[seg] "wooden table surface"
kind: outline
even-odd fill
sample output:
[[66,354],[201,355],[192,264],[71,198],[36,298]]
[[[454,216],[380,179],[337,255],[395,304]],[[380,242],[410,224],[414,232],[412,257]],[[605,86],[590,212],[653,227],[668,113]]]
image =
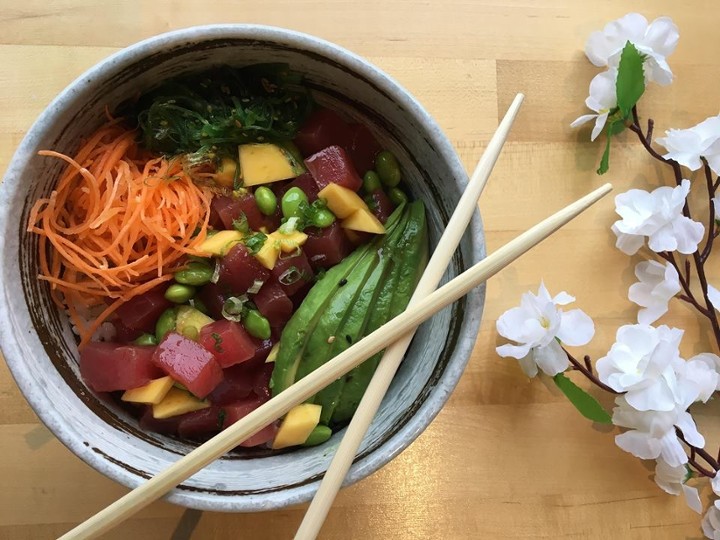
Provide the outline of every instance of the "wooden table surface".
[[[581,54],[587,36],[607,22],[635,9],[650,18],[669,14],[680,27],[680,45],[669,61],[677,80],[671,87],[651,86],[641,108],[656,119],[658,129],[687,127],[719,111],[720,55],[715,1],[621,0],[590,3],[567,0],[380,0],[326,2],[307,0],[186,1],[2,0],[0,12],[0,171],[4,171],[14,150],[31,123],[57,92],[88,67],[122,47],[160,32],[202,23],[239,22],[278,25],[318,35],[369,58],[416,95],[445,130],[470,170],[515,93],[522,90],[528,98],[481,203],[489,251],[606,180],[614,181],[617,189],[657,186],[659,170],[628,135],[615,147],[607,179],[594,175],[602,145],[588,143],[588,131],[573,132],[567,125],[581,113],[590,78],[598,71]],[[616,217],[609,198],[490,281],[481,331],[467,371],[445,409],[414,444],[380,472],[341,493],[321,536],[328,539],[593,538],[699,538],[699,519],[681,500],[664,494],[653,484],[650,467],[615,447],[612,432],[595,429],[562,398],[539,380],[528,381],[515,362],[497,357],[495,321],[501,313],[519,302],[520,294],[544,281],[553,293],[567,289],[596,321],[597,335],[583,351],[597,358],[608,350],[618,326],[632,322],[636,310],[625,298],[635,262],[617,251],[609,227]],[[0,539],[52,539],[125,493],[125,489],[95,472],[63,447],[38,420],[17,389],[4,363],[0,367]],[[290,539],[306,507],[265,514],[225,514],[191,511],[159,501],[106,537],[112,539]],[[678,305],[662,322],[686,328],[686,352],[709,350],[708,335],[687,308]],[[720,441],[717,403],[695,411],[711,449]],[[710,281],[720,282],[718,264]]]

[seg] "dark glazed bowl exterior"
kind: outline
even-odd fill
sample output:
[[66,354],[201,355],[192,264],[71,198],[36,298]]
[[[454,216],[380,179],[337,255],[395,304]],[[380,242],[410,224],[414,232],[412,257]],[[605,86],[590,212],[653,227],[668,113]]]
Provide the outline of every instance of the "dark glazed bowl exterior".
[[[37,156],[38,150],[50,148],[72,154],[80,140],[100,124],[106,105],[112,110],[127,99],[165,79],[222,64],[237,66],[265,62],[285,62],[304,73],[317,101],[369,126],[385,147],[398,155],[411,194],[427,203],[431,246],[435,245],[468,180],[458,156],[436,123],[413,97],[385,74],[359,57],[339,47],[310,36],[278,28],[249,25],[220,25],[188,28],[148,39],[109,57],[74,81],[48,106],[24,138],[10,164],[0,191],[0,251],[3,255],[1,271],[3,285],[0,306],[0,341],[7,363],[22,392],[40,418],[69,449],[100,472],[132,489],[194,448],[192,443],[140,430],[137,421],[121,409],[91,392],[79,378],[76,345],[66,318],[52,305],[46,285],[38,280],[38,238],[25,232],[30,207],[36,199],[49,194],[62,169],[61,162]],[[475,343],[484,301],[484,288],[479,288],[420,328],[349,473],[346,484],[356,482],[388,463],[424,430],[446,402],[463,371]],[[219,511],[258,511],[275,509],[310,500],[339,442],[342,431],[322,446],[280,453],[236,452],[214,462],[170,493],[169,501],[189,507]],[[445,277],[452,278],[485,255],[481,218],[477,212]]]

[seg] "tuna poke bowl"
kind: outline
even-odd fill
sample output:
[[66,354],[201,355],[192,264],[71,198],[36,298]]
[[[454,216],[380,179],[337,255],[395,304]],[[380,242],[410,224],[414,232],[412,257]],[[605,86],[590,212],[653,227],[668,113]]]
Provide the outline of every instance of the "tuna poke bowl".
[[[390,79],[350,53],[310,37],[264,27],[218,26],[175,32],[132,47],[79,79],[56,100],[67,110],[51,106],[27,136],[2,187],[21,204],[1,215],[3,230],[20,230],[15,244],[5,240],[4,252],[17,249],[18,258],[4,261],[5,295],[23,294],[29,337],[13,342],[3,330],[2,346],[16,380],[40,416],[69,447],[101,471],[132,487],[179,454],[220,432],[406,309],[432,248],[467,179],[456,155],[428,115]],[[174,491],[169,499],[198,508],[257,510],[306,500],[331,458],[329,451],[356,409],[380,359],[378,354],[243,442],[233,452]],[[456,383],[473,346],[482,304],[482,289],[423,325],[389,393],[391,410],[378,415],[350,479],[362,477],[391,459],[426,427]],[[476,218],[447,275],[451,277],[483,256],[482,232]],[[47,411],[48,392],[58,392],[69,405]],[[19,365],[18,354],[42,356],[39,366]],[[263,477],[263,468],[296,468],[300,470]],[[54,382],[37,387],[37,370]],[[352,79],[365,81],[367,88],[353,87]],[[20,178],[31,178],[30,186],[19,187]]]

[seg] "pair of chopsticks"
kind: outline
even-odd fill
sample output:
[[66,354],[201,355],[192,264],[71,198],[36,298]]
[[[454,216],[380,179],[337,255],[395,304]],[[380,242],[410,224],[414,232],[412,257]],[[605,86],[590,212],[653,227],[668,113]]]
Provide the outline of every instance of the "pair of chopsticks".
[[473,214],[480,194],[498,157],[523,98],[519,93],[489,144],[453,214],[406,311],[396,317],[284,391],[194,450],[157,475],[62,536],[60,540],[94,538],[119,524],[272,422],[381,350],[388,348],[369,386],[299,530],[295,540],[316,538],[364,435],[391,381],[417,326],[488,279],[609,193],[612,188],[607,184],[573,203],[522,234],[440,288],[434,291]]

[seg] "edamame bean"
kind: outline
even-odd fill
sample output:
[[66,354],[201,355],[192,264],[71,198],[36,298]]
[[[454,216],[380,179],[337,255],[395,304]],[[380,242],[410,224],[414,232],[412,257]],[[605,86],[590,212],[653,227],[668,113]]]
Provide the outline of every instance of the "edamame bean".
[[394,155],[390,151],[384,150],[379,153],[375,159],[375,169],[381,181],[386,185],[390,187],[395,187],[401,182],[401,173],[399,165]]
[[168,332],[175,330],[176,326],[176,313],[174,308],[170,308],[163,312],[156,323],[155,332],[155,337],[159,343]]
[[366,193],[370,194],[376,190],[381,189],[381,183],[380,178],[376,172],[372,170],[366,172],[363,178],[363,188]]
[[396,187],[393,188],[388,191],[388,196],[392,203],[398,206],[404,203],[408,203],[408,196],[403,191]]
[[324,228],[328,227],[334,223],[336,219],[335,215],[331,211],[327,209],[319,209],[313,216],[312,223],[315,227]]
[[268,339],[271,335],[271,331],[269,321],[256,310],[250,309],[243,320],[243,325],[249,334],[259,339]]
[[277,206],[277,199],[275,194],[269,187],[261,186],[256,189],[254,194],[257,206],[262,214],[269,216],[275,213]]
[[191,286],[176,283],[168,287],[164,295],[166,299],[174,303],[183,304],[195,295],[195,288]]
[[302,446],[306,446],[306,447],[319,445],[329,440],[332,435],[332,430],[328,426],[322,425],[317,425],[310,434]]
[[186,269],[178,271],[174,276],[176,282],[184,285],[199,286],[209,283],[213,274],[213,269],[203,263],[191,262]]
[[282,213],[285,218],[300,217],[300,207],[303,203],[307,205],[308,201],[307,195],[298,187],[293,187],[288,190],[282,198],[281,203],[281,207]]
[[158,341],[155,335],[147,333],[144,333],[132,342],[137,345],[144,346],[153,346],[158,344]]

